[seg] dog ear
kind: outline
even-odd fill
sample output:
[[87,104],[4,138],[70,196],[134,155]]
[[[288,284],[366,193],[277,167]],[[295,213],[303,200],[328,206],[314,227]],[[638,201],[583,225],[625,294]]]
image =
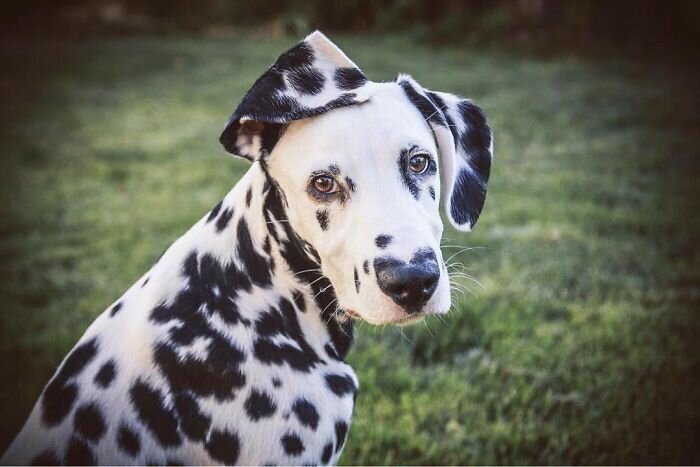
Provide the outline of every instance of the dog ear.
[[254,161],[269,154],[282,134],[285,125],[293,121],[316,116],[333,109],[363,102],[370,98],[373,83],[369,82],[361,71],[339,48],[320,32],[316,30],[297,45],[280,56],[274,64],[257,80],[239,104],[226,125],[219,140],[228,152]]
[[401,75],[397,78],[397,83],[402,87],[407,98],[416,106],[432,129],[434,133],[440,155],[444,202],[448,219],[455,228],[462,231],[470,231],[476,222],[484,205],[493,154],[493,135],[483,111],[469,100],[451,94],[426,90],[409,76]]

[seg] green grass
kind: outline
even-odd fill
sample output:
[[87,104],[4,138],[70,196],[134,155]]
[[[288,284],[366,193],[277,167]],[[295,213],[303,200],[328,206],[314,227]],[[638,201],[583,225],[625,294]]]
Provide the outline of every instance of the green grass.
[[[448,244],[479,247],[456,256],[483,285],[463,281],[470,289],[447,318],[405,329],[361,327],[349,359],[359,374],[361,389],[343,464],[554,463],[700,463],[700,349],[700,215],[700,96],[696,75],[682,69],[614,59],[585,60],[566,55],[550,58],[458,49],[429,50],[396,38],[342,38],[338,41],[373,80],[391,79],[400,71],[410,73],[424,85],[473,97],[487,112],[496,134],[496,157],[486,206],[474,234],[447,232]],[[246,169],[246,163],[228,158],[217,143],[218,132],[248,85],[293,41],[252,38],[124,38],[76,43],[4,41],[0,47],[4,71],[0,77],[0,174],[0,274],[1,332],[0,449],[10,441],[57,364],[96,315],[143,273],[164,249],[222,197]]]

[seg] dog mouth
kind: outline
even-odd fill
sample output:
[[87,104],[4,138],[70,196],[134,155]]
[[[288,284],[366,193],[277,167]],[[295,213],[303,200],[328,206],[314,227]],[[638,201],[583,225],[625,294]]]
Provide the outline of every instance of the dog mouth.
[[[421,312],[416,313],[406,314],[402,316],[397,317],[388,319],[382,323],[378,324],[391,324],[399,326],[404,326],[416,323],[424,319],[427,313]],[[348,309],[344,309],[344,314],[348,317],[354,320],[361,320],[366,321],[360,314],[352,310]]]

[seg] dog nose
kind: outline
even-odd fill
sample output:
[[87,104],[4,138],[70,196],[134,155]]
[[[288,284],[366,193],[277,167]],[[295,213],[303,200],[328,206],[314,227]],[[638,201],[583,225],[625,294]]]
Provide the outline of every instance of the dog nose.
[[383,261],[375,261],[375,267],[378,285],[382,291],[396,303],[401,306],[409,313],[417,312],[430,298],[437,288],[440,273],[437,263],[433,261],[426,261],[418,264],[412,263],[404,263],[397,260],[385,260]]

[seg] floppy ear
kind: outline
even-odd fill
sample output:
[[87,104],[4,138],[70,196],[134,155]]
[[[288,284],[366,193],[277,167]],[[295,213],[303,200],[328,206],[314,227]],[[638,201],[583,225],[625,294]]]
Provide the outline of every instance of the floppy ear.
[[321,32],[315,31],[297,45],[280,56],[277,60],[255,83],[242,100],[227,123],[219,139],[228,152],[253,161],[270,154],[281,135],[285,124],[298,120],[315,116],[333,109],[366,101],[370,97],[372,85],[357,66],[334,44]]
[[426,90],[410,77],[405,75],[401,75],[396,79],[409,100],[416,106],[433,130],[440,154],[444,201],[448,219],[455,228],[462,231],[470,231],[476,222],[483,207],[485,200],[493,153],[493,136],[483,111],[469,100],[451,94]]

